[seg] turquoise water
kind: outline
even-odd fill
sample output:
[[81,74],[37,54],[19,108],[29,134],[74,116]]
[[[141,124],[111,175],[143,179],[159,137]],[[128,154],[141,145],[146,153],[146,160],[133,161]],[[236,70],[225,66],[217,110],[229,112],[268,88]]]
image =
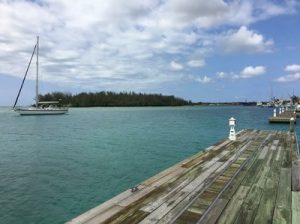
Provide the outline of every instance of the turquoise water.
[[[288,130],[288,125],[271,125],[267,123],[267,119],[272,113],[272,109],[251,107],[151,107],[149,108],[90,108],[70,109],[69,115],[57,116],[35,116],[21,117],[6,108],[0,108],[0,223],[5,224],[31,223],[48,224],[62,223],[80,214],[181,160],[227,137],[228,133],[228,119],[232,116],[237,119],[237,129],[247,128]],[[299,125],[297,125],[298,132],[300,134]]]

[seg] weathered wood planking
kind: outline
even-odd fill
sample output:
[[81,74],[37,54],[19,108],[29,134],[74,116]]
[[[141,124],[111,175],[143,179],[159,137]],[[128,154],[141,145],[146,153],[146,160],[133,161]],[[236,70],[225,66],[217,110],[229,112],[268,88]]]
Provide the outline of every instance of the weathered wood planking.
[[300,191],[300,159],[293,161],[292,166],[292,190],[295,191]]
[[[262,195],[262,191],[265,185],[266,180],[265,175],[271,170],[267,166],[268,161],[271,154],[269,150],[269,146],[262,144],[260,153],[258,150],[256,157],[254,159],[255,161],[249,169],[243,181],[237,189],[238,190],[241,188],[248,187],[248,192],[240,202],[242,202],[241,206],[239,207],[238,211],[230,215],[233,219],[232,223],[252,223],[255,217],[255,213],[259,205],[259,202]],[[226,217],[231,213],[231,207],[227,206],[224,210],[221,217],[220,216],[219,222],[223,223],[226,221]],[[268,145],[270,137],[274,137],[276,135],[272,134],[263,142]],[[263,151],[264,156],[261,156]],[[233,193],[233,198],[235,195]],[[231,206],[235,206],[234,204]]]
[[299,158],[298,147],[296,137],[293,133],[274,131],[242,130],[235,141],[224,140],[167,169],[138,185],[139,190],[135,192],[128,190],[106,202],[68,222],[70,224],[96,224],[100,223],[129,224],[175,223],[179,224],[202,223],[300,223],[300,195],[297,191],[300,179]]
[[273,218],[273,223],[276,224],[284,224],[291,223],[292,213],[291,206],[292,202],[291,193],[291,185],[288,183],[291,183],[291,169],[289,168],[281,168],[280,173],[280,177],[279,186],[277,189],[277,195],[274,213]]
[[300,223],[300,192],[292,192],[292,224],[296,224]]

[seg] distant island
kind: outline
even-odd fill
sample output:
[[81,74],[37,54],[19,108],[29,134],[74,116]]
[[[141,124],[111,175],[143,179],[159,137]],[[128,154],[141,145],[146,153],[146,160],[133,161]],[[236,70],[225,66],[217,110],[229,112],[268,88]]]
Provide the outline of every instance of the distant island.
[[48,93],[43,95],[39,95],[39,101],[55,101],[60,100],[62,105],[67,105],[70,107],[127,107],[150,106],[193,106],[197,105],[206,106],[236,106],[240,105],[245,106],[255,106],[257,102],[194,102],[170,95],[154,94],[139,93],[131,92],[122,92],[102,91],[100,92],[83,92],[76,94],[67,93],[61,92],[56,92]]
[[152,94],[129,92],[119,92],[119,93],[108,91],[100,91],[102,92],[88,93],[84,92],[77,94],[58,92],[48,93],[43,95],[39,95],[39,101],[55,101],[60,100],[62,105],[68,105],[71,107],[112,107],[117,106],[121,107],[130,106],[179,106],[192,105],[192,102],[176,97],[172,95],[168,96],[160,94]]

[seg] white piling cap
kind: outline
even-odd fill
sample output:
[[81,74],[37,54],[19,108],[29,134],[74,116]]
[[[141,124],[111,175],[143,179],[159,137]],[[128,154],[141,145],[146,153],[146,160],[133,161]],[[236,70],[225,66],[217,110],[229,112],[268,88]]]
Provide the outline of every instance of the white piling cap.
[[229,119],[229,125],[235,125],[235,123],[236,119],[232,117]]

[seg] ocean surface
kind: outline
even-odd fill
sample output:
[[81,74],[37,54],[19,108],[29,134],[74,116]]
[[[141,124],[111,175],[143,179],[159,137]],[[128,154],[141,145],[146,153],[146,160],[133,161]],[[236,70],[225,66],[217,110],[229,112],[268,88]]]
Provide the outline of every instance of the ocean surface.
[[[289,124],[268,124],[267,118],[273,114],[271,108],[215,106],[207,107],[194,107],[159,107],[125,108],[71,108],[68,115],[54,116],[19,116],[8,108],[0,108],[0,224],[50,224],[63,223],[109,199],[119,193],[137,184],[174,164],[223,139],[227,138],[229,133],[228,120],[232,116],[237,119],[237,131],[244,128],[288,130]],[[300,127],[298,123],[297,130],[299,140]]]

